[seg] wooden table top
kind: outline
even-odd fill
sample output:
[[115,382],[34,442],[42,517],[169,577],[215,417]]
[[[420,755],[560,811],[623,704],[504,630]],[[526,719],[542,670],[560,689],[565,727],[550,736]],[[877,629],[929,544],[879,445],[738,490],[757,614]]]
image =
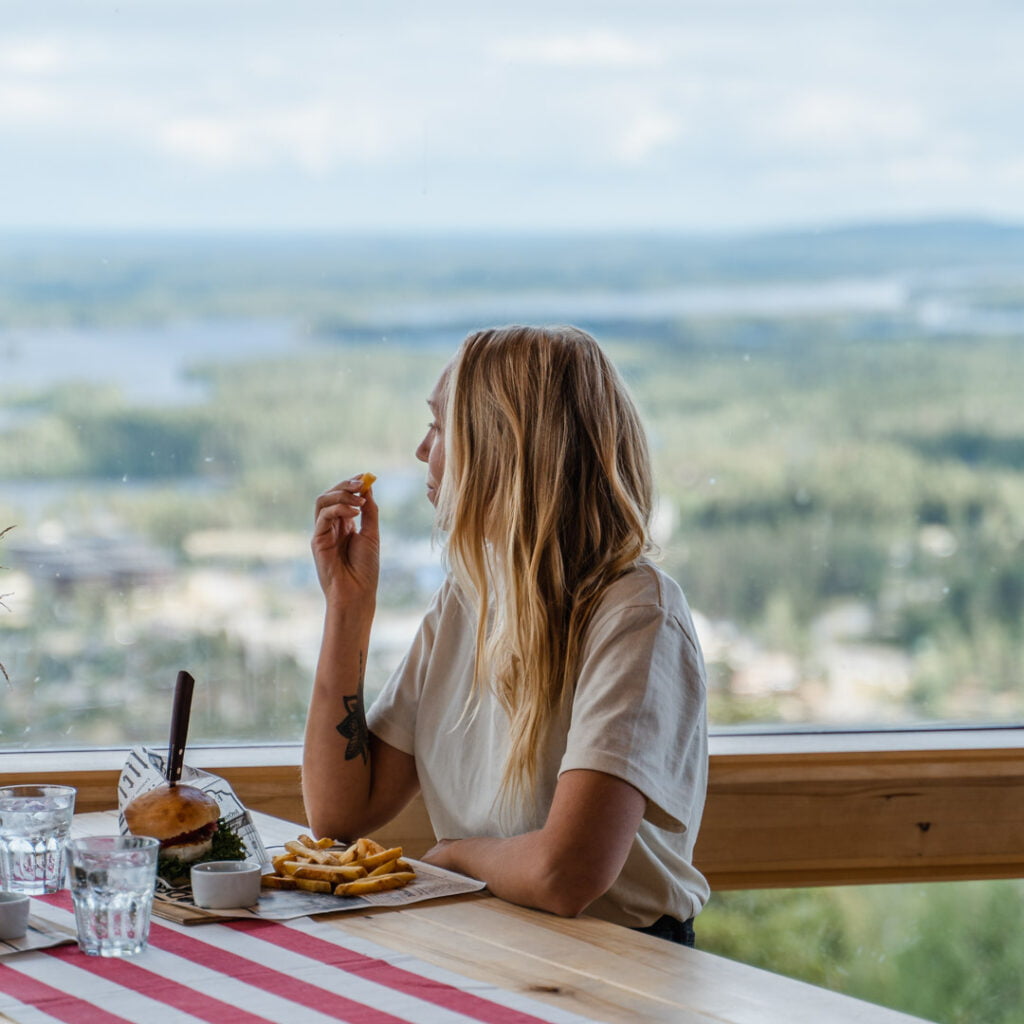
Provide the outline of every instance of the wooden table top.
[[325,918],[335,927],[453,971],[610,1024],[665,1021],[677,1024],[910,1024],[920,1019],[704,952],[688,948],[592,918],[565,919],[512,905],[487,894],[472,894],[391,910],[338,914]]
[[[320,918],[345,931],[472,978],[501,987],[609,1024],[665,1021],[677,1024],[920,1024],[921,1019],[743,964],[592,918],[567,919],[507,903],[485,892],[419,903],[402,908],[338,913]],[[252,816],[267,844],[278,844],[302,831],[298,826],[258,812]]]
[[[685,947],[592,918],[569,919],[512,905],[483,892],[417,903],[399,908],[379,908],[317,916],[344,932],[469,977],[608,1024],[633,1024],[659,1021],[686,1024],[921,1024],[920,1019],[715,955]],[[302,828],[262,814],[252,816],[268,846],[296,836]]]

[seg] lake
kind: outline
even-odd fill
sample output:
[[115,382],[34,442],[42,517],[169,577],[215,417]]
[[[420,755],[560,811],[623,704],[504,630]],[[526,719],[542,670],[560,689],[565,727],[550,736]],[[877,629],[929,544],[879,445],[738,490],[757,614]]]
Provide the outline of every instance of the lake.
[[[1018,307],[988,309],[976,290],[995,281],[1020,283],[1024,273],[1005,269],[983,273],[902,273],[867,277],[625,290],[501,290],[456,297],[443,291],[424,301],[390,303],[367,311],[359,334],[372,337],[376,329],[393,341],[454,349],[467,330],[498,323],[575,323],[597,329],[606,322],[650,322],[674,319],[748,317],[767,319],[871,315],[914,326],[925,334],[1003,334],[1024,332],[1024,310]],[[117,387],[128,401],[176,405],[203,398],[203,384],[190,376],[190,369],[205,363],[224,363],[313,350],[321,343],[306,325],[281,319],[193,321],[100,327],[0,328],[0,377],[7,396],[85,380]]]
[[120,327],[84,328],[0,328],[0,379],[8,396],[18,390],[30,391],[78,381],[97,381],[117,387],[127,399],[149,403],[172,404],[198,400],[203,395],[203,384],[189,377],[189,369],[201,363],[243,361],[297,350],[314,344],[296,326],[282,320],[215,320]]

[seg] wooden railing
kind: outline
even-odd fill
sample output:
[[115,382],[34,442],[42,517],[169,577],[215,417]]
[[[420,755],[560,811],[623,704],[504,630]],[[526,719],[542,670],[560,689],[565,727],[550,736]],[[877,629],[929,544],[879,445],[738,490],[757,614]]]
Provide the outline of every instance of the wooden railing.
[[[738,736],[713,738],[707,803],[696,855],[697,864],[717,890],[890,882],[980,879],[1024,876],[1024,729],[948,732]],[[302,820],[298,748],[269,746],[250,748],[190,748],[189,762],[226,778],[246,806],[292,820]],[[123,751],[0,754],[0,784],[28,781],[60,781],[78,786],[78,810],[102,810],[116,805],[116,787]],[[434,841],[422,802],[417,799],[390,824],[383,838],[402,845],[414,857]]]
[[708,797],[695,860],[718,890],[819,885],[979,879],[1024,876],[1024,746],[968,746],[980,742],[1022,743],[1024,732],[1009,731],[998,733],[927,733],[915,737],[900,736],[872,735],[872,749],[855,749],[866,737],[818,738],[818,749],[800,749],[801,744],[775,738],[759,753],[747,742],[748,753],[721,753],[711,757]]

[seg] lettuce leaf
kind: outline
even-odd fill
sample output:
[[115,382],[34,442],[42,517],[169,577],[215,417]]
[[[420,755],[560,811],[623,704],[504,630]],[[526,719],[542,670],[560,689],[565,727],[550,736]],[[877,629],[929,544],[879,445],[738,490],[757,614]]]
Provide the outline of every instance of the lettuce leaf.
[[158,858],[157,874],[172,886],[189,885],[191,867],[198,863],[223,860],[245,860],[247,853],[244,842],[224,818],[219,818],[217,825],[217,829],[213,836],[211,850],[195,861],[185,862],[174,856],[162,856]]

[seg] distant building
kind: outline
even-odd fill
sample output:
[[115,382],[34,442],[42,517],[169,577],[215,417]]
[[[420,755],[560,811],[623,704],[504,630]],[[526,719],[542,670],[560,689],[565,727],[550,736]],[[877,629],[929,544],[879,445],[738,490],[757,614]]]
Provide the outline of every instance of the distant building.
[[6,556],[12,567],[24,572],[37,584],[66,589],[85,584],[102,584],[109,587],[128,588],[167,581],[176,569],[169,553],[132,535],[66,535],[26,540],[21,538],[11,539],[6,546]]

